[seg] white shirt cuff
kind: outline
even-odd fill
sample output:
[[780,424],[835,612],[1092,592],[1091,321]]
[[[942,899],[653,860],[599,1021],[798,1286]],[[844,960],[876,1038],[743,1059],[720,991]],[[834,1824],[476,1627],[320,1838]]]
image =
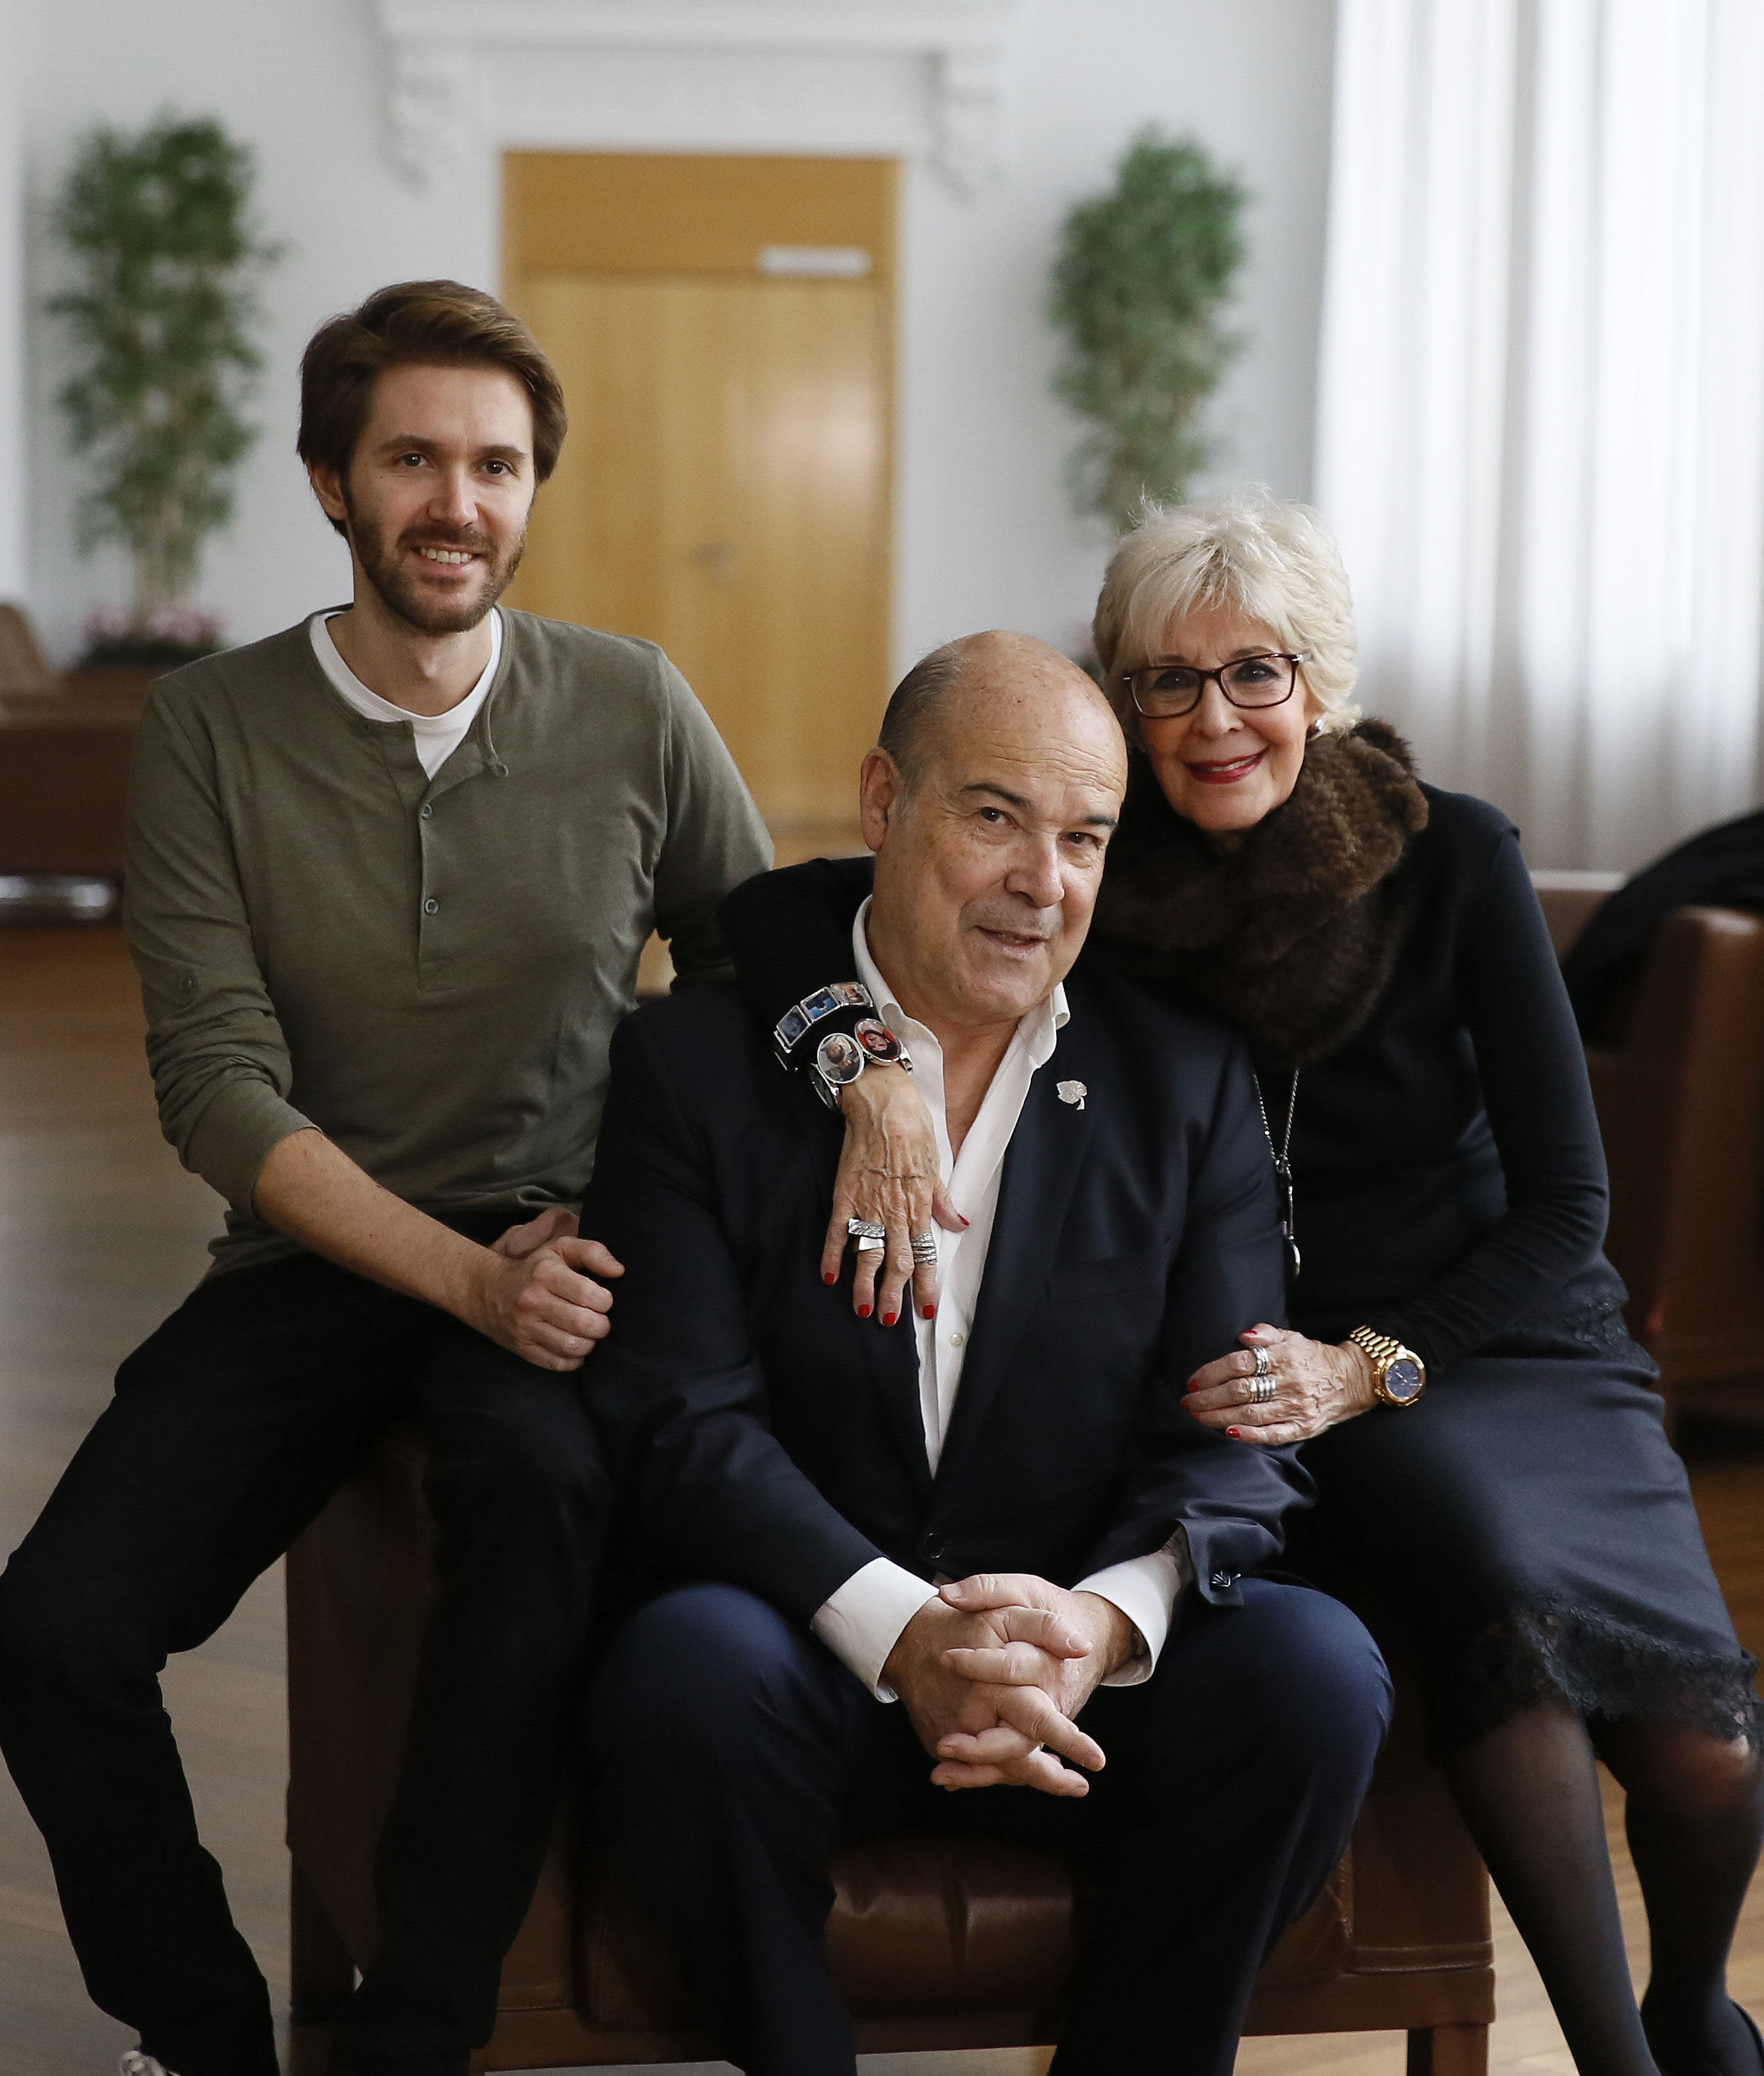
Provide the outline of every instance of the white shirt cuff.
[[887,1659],[907,1626],[923,1606],[938,1597],[938,1588],[889,1559],[879,1557],[865,1564],[829,1597],[811,1620],[811,1630],[878,1700],[889,1703],[899,1698],[881,1678]]
[[1144,1646],[1144,1654],[1129,1659],[1102,1682],[1105,1686],[1122,1687],[1140,1684],[1151,1677],[1169,1630],[1177,1597],[1193,1573],[1185,1534],[1179,1530],[1164,1549],[1109,1567],[1079,1581],[1074,1591],[1094,1592],[1116,1606],[1133,1623]]

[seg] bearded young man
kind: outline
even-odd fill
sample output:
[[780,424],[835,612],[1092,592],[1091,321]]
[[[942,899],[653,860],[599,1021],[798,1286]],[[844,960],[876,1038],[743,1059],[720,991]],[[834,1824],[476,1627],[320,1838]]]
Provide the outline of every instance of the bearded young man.
[[612,1027],[632,1003],[641,949],[653,925],[688,982],[720,969],[715,913],[724,892],[770,862],[765,833],[725,749],[682,679],[653,646],[498,608],[566,426],[558,380],[527,329],[487,294],[442,280],[388,287],[318,330],[303,359],[300,450],[322,508],[351,546],[353,603],[163,680],[143,720],[134,786],[126,918],[149,1017],[148,1053],[167,1137],[230,1206],[209,1277],[119,1370],[116,1393],[0,1581],[0,1745],[52,1858],[68,1929],[94,2001],[140,2032],[129,2076],[269,2076],[277,2067],[268,1991],[200,1841],[157,1679],[167,1655],[208,1638],[395,1418],[414,1413],[426,1431],[439,1578],[399,1788],[380,1842],[381,1951],[338,2027],[334,2067],[353,2076],[459,2076],[492,2028],[500,1960],[523,1916],[542,1853],[607,1513],[607,1485],[574,1373],[607,1331],[617,1261],[575,1226],[594,1152]]

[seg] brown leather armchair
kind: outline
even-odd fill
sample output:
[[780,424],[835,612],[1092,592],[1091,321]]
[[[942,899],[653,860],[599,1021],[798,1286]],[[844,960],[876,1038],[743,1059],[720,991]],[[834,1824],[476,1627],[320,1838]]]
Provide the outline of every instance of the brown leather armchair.
[[1612,1206],[1608,1252],[1630,1290],[1629,1327],[1658,1364],[1670,1420],[1708,1382],[1764,1376],[1764,918],[1735,911],[1688,907],[1670,916],[1647,961],[1621,1045],[1588,1050],[1588,1065],[1611,1173]]
[[[397,1767],[430,1583],[421,1442],[409,1430],[395,1435],[295,1545],[288,1562],[293,2009],[297,2069],[320,2068],[326,2027],[377,1944],[370,1865]],[[1486,1878],[1438,1771],[1424,1756],[1413,1684],[1388,1642],[1398,1683],[1397,1718],[1351,1846],[1323,1895],[1283,1939],[1262,1974],[1249,2030],[1268,2033],[1401,2028],[1409,2034],[1409,2076],[1484,2076],[1493,1988]],[[1066,1866],[1052,1857],[928,1836],[902,1836],[842,1854],[828,1945],[866,2052],[1030,2045],[1052,2041],[1071,1949],[1072,1883]],[[497,2032],[476,2066],[496,2070],[700,2060],[711,2053],[662,1944],[638,1915],[572,1806],[563,1808],[529,1916],[505,1963]]]

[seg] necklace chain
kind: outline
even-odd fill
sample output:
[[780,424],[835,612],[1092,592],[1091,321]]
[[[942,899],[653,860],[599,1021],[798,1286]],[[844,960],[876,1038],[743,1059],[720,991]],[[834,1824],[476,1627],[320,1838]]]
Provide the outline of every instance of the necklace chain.
[[1283,1140],[1278,1148],[1275,1146],[1259,1075],[1252,1074],[1257,1102],[1279,1185],[1280,1227],[1287,1251],[1289,1283],[1298,1276],[1302,1261],[1295,1231],[1295,1206],[1290,1153],[1300,1072],[1296,1067],[1292,1073]]

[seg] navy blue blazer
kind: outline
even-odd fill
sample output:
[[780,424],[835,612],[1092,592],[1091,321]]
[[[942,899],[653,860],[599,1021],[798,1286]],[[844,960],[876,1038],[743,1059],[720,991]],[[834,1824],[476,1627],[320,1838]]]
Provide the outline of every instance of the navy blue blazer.
[[[1187,1377],[1256,1321],[1283,1321],[1283,1255],[1270,1155],[1242,1041],[1212,1018],[1157,1003],[1125,980],[1098,971],[1067,985],[1072,1015],[1033,1082],[1003,1168],[994,1228],[957,1398],[936,1477],[927,1464],[911,1324],[884,1329],[852,1312],[849,1262],[836,1288],[823,1285],[818,1265],[844,1127],[798,1076],[784,1073],[733,986],[686,991],[627,1018],[612,1041],[611,1086],[583,1225],[624,1262],[609,1335],[583,1371],[584,1392],[621,1480],[624,1560],[648,1586],[709,1577],[745,1586],[804,1623],[860,1567],[882,1555],[925,1576],[1021,1570],[1068,1586],[1099,1567],[1156,1551],[1184,1528],[1206,1596],[1235,1602],[1237,1580],[1278,1554],[1283,1514],[1311,1496],[1293,1452],[1235,1443],[1197,1423],[1181,1406]],[[1083,1107],[1059,1100],[1056,1082],[1083,1082]]]

